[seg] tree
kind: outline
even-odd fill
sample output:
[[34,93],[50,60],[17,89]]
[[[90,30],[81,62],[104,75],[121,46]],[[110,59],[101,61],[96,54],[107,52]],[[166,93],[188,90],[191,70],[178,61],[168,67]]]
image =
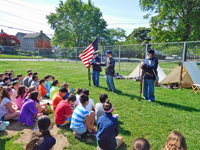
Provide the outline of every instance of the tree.
[[131,34],[128,35],[126,39],[128,41],[133,42],[129,44],[134,44],[149,43],[147,42],[151,41],[151,37],[148,36],[148,34],[151,30],[150,28],[141,27],[134,29]]
[[59,7],[57,8],[56,9],[56,13],[53,13],[47,16],[48,22],[55,31],[55,36],[53,39],[53,44],[55,45],[59,45],[62,47],[72,47],[77,46],[75,47],[87,46],[99,35],[100,37],[105,35],[107,25],[105,20],[102,18],[102,14],[99,8],[95,7],[91,2],[90,0],[87,2],[89,3],[84,3],[80,0],[67,0],[66,2],[60,1]]
[[35,49],[37,50],[39,48],[52,48],[51,43],[49,41],[45,41],[41,39],[39,41],[35,43]]
[[105,33],[106,34],[100,37],[100,41],[101,45],[112,45],[117,44],[125,40],[126,36],[126,32],[125,30],[120,28],[115,28],[117,29],[107,29]]
[[1,34],[0,35],[0,45],[5,46],[16,46],[20,44],[20,40],[18,40],[16,36],[5,34],[7,33],[3,33]]
[[[152,29],[149,35],[153,37],[152,43],[153,42],[175,42],[182,41],[199,40],[200,35],[199,30],[200,32],[200,17],[199,19],[200,11],[200,0],[140,0],[140,5],[142,10],[149,12],[143,17],[146,18],[150,18],[150,25]],[[149,16],[153,15],[151,18]]]

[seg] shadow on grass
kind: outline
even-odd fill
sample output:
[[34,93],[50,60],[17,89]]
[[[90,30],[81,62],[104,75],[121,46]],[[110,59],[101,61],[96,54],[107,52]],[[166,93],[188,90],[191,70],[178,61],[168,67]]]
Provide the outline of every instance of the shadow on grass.
[[184,106],[176,104],[164,102],[159,101],[155,101],[155,103],[159,103],[157,104],[167,107],[175,108],[181,110],[192,112],[200,112],[200,110],[192,107]]
[[119,123],[119,132],[123,135],[129,136],[131,133],[129,130],[126,130],[120,127],[120,125],[123,125],[124,123],[120,121],[118,121]]
[[[132,95],[130,94],[124,93],[120,90],[119,89],[115,89],[116,94],[126,96],[131,98],[131,100],[135,99],[136,97],[138,99],[139,96]],[[106,90],[106,92],[108,88],[103,87],[99,86],[98,88],[101,88]],[[109,92],[111,92],[110,90]],[[138,95],[139,95],[139,94],[138,93]]]
[[9,120],[10,124],[6,129],[8,130],[21,131],[25,129],[28,129],[33,130],[36,125],[36,123],[35,121],[33,126],[27,126],[23,123],[18,123],[18,121],[16,120],[10,120],[10,122]]

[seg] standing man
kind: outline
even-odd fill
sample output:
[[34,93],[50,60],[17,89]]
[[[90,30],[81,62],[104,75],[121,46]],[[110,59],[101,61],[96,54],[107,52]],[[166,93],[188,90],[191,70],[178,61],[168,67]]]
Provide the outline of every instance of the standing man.
[[112,91],[112,93],[115,93],[115,88],[113,79],[115,72],[114,67],[115,69],[115,61],[112,56],[112,52],[109,50],[106,52],[107,56],[106,62],[105,64],[101,64],[102,66],[106,66],[106,80],[108,87],[108,91]]
[[153,49],[149,49],[147,54],[147,58],[145,60],[142,64],[143,70],[144,70],[143,81],[143,93],[144,99],[150,101],[148,102],[153,102],[155,100],[154,89],[155,82],[154,82],[156,78],[157,74],[158,60],[155,56],[154,58],[154,51]]
[[100,67],[101,60],[98,56],[97,52],[94,52],[93,54],[93,58],[91,62],[90,63],[92,66],[93,64],[93,74],[92,72],[93,86],[94,86],[98,87],[99,85],[99,74],[102,70],[101,69],[101,65]]

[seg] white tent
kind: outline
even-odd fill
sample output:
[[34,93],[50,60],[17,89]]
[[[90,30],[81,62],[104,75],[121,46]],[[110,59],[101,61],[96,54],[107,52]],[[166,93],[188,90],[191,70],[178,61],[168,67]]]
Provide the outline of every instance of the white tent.
[[[140,69],[141,67],[141,63],[138,64],[138,65],[134,70],[127,78],[133,78],[133,79],[138,77],[142,74],[142,70]],[[159,84],[166,76],[166,75],[160,67],[158,64],[157,72],[158,70]]]
[[[184,87],[188,87],[193,85],[191,84],[200,84],[200,71],[198,67],[196,62],[183,62],[182,79],[182,86]],[[168,76],[161,81],[161,84],[178,83],[180,82],[180,76],[181,70],[181,66],[177,66],[174,70],[172,70]]]

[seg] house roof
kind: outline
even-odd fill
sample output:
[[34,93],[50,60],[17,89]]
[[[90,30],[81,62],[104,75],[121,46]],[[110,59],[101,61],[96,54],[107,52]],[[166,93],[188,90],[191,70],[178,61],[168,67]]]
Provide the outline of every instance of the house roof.
[[[23,35],[24,40],[26,38],[35,38],[41,35],[39,34],[41,33],[27,33],[24,37]],[[50,39],[50,38],[43,33],[43,35]]]
[[26,33],[19,32],[16,34],[20,34],[23,38],[26,34]]

